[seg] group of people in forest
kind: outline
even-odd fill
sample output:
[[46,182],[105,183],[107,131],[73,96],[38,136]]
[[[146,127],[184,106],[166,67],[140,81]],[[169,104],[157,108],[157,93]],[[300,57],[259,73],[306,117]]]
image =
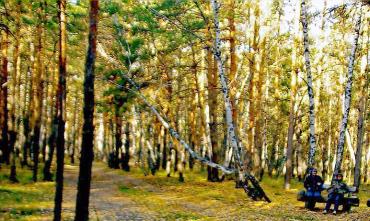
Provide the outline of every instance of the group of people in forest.
[[[334,204],[333,215],[337,214],[338,208],[340,203],[343,199],[345,193],[349,191],[348,187],[343,181],[343,175],[340,173],[335,173],[333,181],[328,189],[329,195],[328,193],[328,198],[326,202],[326,205],[323,211],[324,214],[327,214],[332,204]],[[304,181],[304,186],[306,189],[306,197],[310,198],[314,198],[318,199],[321,198],[321,192],[324,188],[323,187],[323,181],[321,177],[317,173],[317,169],[311,168],[308,173]]]

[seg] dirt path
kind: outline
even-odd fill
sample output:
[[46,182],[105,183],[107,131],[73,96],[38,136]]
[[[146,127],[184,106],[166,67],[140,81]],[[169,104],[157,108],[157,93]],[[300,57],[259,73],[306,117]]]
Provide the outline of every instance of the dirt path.
[[[148,211],[143,207],[139,205],[135,202],[119,193],[119,186],[121,185],[132,184],[141,185],[141,181],[125,176],[119,176],[115,170],[107,170],[103,165],[98,163],[93,165],[90,201],[90,220],[108,221],[112,220],[154,220],[156,215]],[[65,165],[65,184],[63,204],[63,217],[67,220],[73,220],[75,205],[78,170],[78,166],[73,166]]]
[[[296,201],[296,191],[278,192],[276,187],[267,186],[273,202],[269,204],[264,202],[254,202],[240,194],[240,190],[234,188],[233,181],[226,181],[222,183],[212,183],[188,174],[186,183],[179,183],[176,177],[167,178],[163,173],[157,176],[139,176],[138,171],[133,171],[124,174],[121,170],[113,170],[98,162],[93,165],[90,201],[90,220],[108,221],[125,220],[229,220],[368,220],[369,212],[368,207],[356,208],[350,213],[341,213],[336,216],[330,215],[323,215],[321,211],[324,205],[318,205],[318,210],[312,211],[304,209],[303,204]],[[63,220],[73,220],[75,204],[78,167],[65,165],[65,182],[63,210]]]

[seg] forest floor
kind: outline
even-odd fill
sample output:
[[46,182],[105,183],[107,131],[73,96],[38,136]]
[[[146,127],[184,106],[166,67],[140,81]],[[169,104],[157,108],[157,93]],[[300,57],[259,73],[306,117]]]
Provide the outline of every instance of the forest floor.
[[[179,183],[177,177],[166,177],[163,171],[153,176],[144,176],[140,169],[134,168],[129,172],[109,169],[102,163],[94,163],[90,201],[90,220],[100,221],[105,220],[369,220],[370,210],[366,205],[366,200],[370,198],[370,185],[363,185],[359,194],[361,202],[360,207],[354,209],[349,213],[340,213],[336,215],[322,215],[323,204],[319,204],[315,211],[306,210],[303,203],[296,200],[297,191],[302,188],[302,183],[293,181],[291,190],[287,191],[283,190],[283,179],[266,177],[261,184],[272,201],[271,203],[253,201],[246,197],[242,189],[234,189],[234,181],[225,181],[221,183],[215,183],[207,182],[204,173],[185,173],[185,183]],[[31,173],[27,170],[18,170],[21,179],[19,184],[12,184],[6,181],[7,168],[1,168],[0,173],[0,220],[52,220],[54,194],[54,182],[41,182],[35,183],[31,182]],[[75,204],[78,166],[65,165],[65,184],[63,206],[63,220],[73,220]]]

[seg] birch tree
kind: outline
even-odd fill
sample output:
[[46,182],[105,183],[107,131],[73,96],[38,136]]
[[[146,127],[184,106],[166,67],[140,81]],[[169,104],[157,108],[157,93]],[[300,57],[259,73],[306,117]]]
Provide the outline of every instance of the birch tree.
[[239,175],[243,175],[244,167],[242,157],[242,151],[240,147],[236,136],[232,114],[232,108],[230,99],[229,94],[229,90],[227,81],[225,76],[224,69],[221,52],[221,32],[219,24],[219,12],[220,6],[217,0],[211,0],[212,10],[213,10],[214,22],[215,35],[213,52],[217,63],[218,69],[218,73],[221,84],[224,99],[225,111],[228,134],[232,148],[233,148],[233,154],[237,171],[238,171]]
[[304,55],[305,63],[307,78],[307,82],[309,101],[309,131],[310,129],[309,138],[309,142],[308,163],[308,167],[312,167],[314,164],[316,148],[315,127],[315,107],[314,100],[313,81],[311,71],[310,52],[309,47],[308,24],[307,8],[305,0],[301,0],[301,21],[303,29],[303,33]]
[[[336,157],[334,172],[334,174],[340,172],[342,164],[344,147],[345,137],[345,133],[347,129],[350,107],[351,99],[351,95],[353,79],[353,75],[356,53],[358,45],[358,41],[360,33],[361,21],[361,15],[362,11],[360,7],[360,11],[355,24],[354,37],[352,46],[348,60],[348,66],[347,81],[345,89],[344,109],[340,126],[339,138],[338,141]],[[333,178],[334,180],[334,175]]]

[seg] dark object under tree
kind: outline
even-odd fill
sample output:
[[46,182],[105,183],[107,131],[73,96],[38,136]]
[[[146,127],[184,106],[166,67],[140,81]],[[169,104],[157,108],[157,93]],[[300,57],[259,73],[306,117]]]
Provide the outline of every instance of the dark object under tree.
[[[343,198],[343,199],[340,203],[340,205],[343,205],[343,211],[350,211],[352,206],[357,207],[359,206],[359,199],[357,195],[356,196],[357,191],[357,187],[351,187],[348,192]],[[312,210],[316,207],[316,203],[326,203],[327,201],[327,197],[321,196],[320,198],[310,197],[310,198],[306,196],[306,191],[302,190],[298,192],[297,199],[299,201],[305,202],[305,208]],[[325,189],[328,187],[324,186],[323,188]]]

